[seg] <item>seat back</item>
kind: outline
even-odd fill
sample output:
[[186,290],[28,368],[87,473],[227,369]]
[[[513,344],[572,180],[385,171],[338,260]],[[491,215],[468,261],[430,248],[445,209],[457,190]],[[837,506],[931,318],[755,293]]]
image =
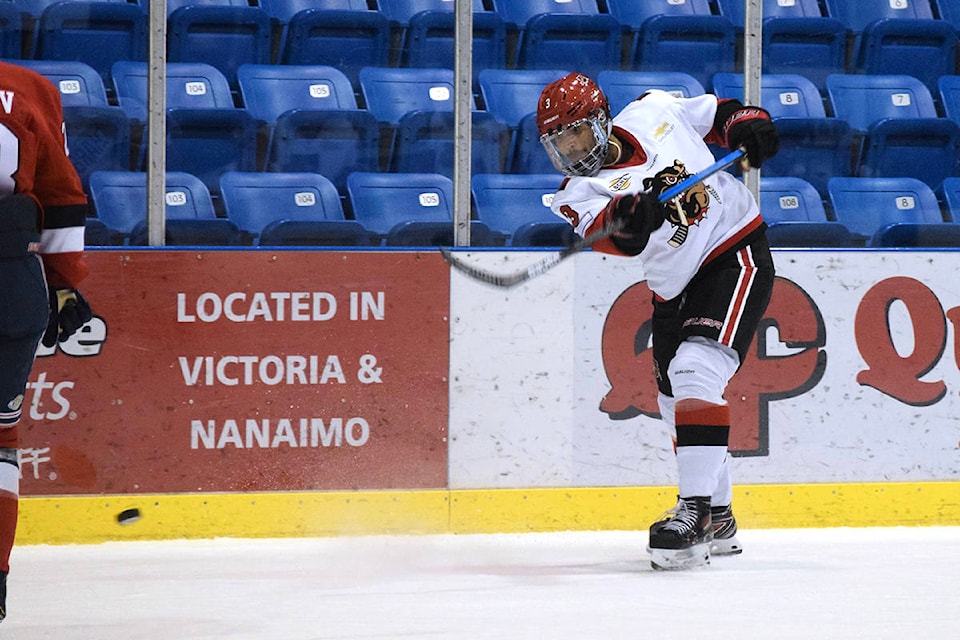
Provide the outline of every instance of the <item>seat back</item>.
[[[146,220],[147,208],[147,175],[142,172],[114,171],[95,171],[90,176],[90,197],[98,218],[109,228],[129,237],[137,226]],[[203,183],[192,175],[180,172],[167,172],[165,179],[165,216],[167,220],[214,220],[216,216],[211,196]]]
[[939,205],[933,192],[924,182],[911,178],[865,178],[861,177],[839,178],[830,179],[828,187],[829,198],[836,220],[840,222],[861,240],[869,239],[875,232],[888,225],[899,223],[940,223],[944,221]]
[[763,171],[764,176],[794,177],[800,178],[812,184],[822,198],[826,198],[828,180],[833,176],[849,177],[853,175],[856,157],[859,151],[853,130],[846,121],[835,118],[779,118],[775,120],[780,139],[780,147],[778,153],[764,162]]
[[292,109],[327,110],[343,110],[356,109],[357,105],[353,90],[349,80],[343,73],[333,67],[321,65],[242,65],[238,70],[238,80],[243,103],[252,117],[274,125],[281,114]]
[[860,72],[870,74],[903,74],[915,77],[925,84],[931,92],[935,92],[938,78],[943,75],[954,73],[957,48],[957,34],[952,24],[941,20],[899,20],[885,19],[870,24],[863,30],[854,68]]
[[359,93],[360,84],[359,77],[360,70],[365,67],[387,67],[390,60],[390,28],[388,18],[376,11],[360,11],[311,9],[295,14],[291,19],[280,48],[279,57],[281,63],[287,65],[323,65],[335,67],[344,73],[350,81],[355,93]]
[[[227,79],[218,69],[205,63],[174,63],[166,65],[166,108],[233,108],[233,99]],[[133,121],[142,123],[146,121],[147,113],[146,103],[149,82],[147,62],[120,61],[113,64],[111,73],[114,89],[119,105]]]
[[[822,118],[826,116],[821,96],[815,85],[804,76],[796,74],[764,74],[761,78],[761,106],[769,112],[772,117]],[[728,73],[718,73],[713,76],[713,93],[722,98],[735,98],[743,101],[744,74]]]
[[[398,126],[396,139],[389,165],[392,171],[404,173],[438,173],[453,178],[455,148],[454,141],[455,117],[452,112],[413,111],[402,117]],[[471,173],[500,173],[503,164],[502,151],[506,138],[507,130],[489,112],[473,111],[472,117]]]
[[960,175],[960,123],[944,118],[925,118],[921,119],[888,119],[880,120],[872,126],[864,141],[862,153],[856,174],[862,177],[912,177],[922,181],[932,188],[937,188],[945,177]]
[[540,14],[549,13],[564,13],[582,15],[598,14],[599,10],[596,0],[500,0],[495,3],[495,9],[510,29],[523,30],[530,19]]
[[704,87],[692,76],[683,72],[670,72],[666,71],[654,72],[611,70],[604,70],[597,74],[596,81],[606,95],[612,113],[616,114],[629,103],[635,100],[649,89],[660,89],[679,97],[692,97],[704,94]]
[[[819,0],[799,0],[788,2],[781,0],[762,0],[762,15],[764,19],[774,17],[808,18],[822,16]],[[717,0],[718,7],[721,15],[725,16],[734,24],[742,27],[745,19],[745,4],[743,0]]]
[[812,82],[822,94],[826,92],[826,76],[845,72],[848,32],[844,25],[836,19],[823,17],[773,17],[764,19],[762,29],[762,42],[763,52],[762,67],[764,73],[786,73],[801,74]]
[[367,0],[259,0],[259,6],[264,9],[273,22],[283,25],[287,25],[297,13],[307,10],[316,9],[328,11],[368,11],[369,7]]
[[823,0],[828,16],[838,19],[849,29],[853,32],[859,34],[870,24],[881,19],[933,19],[930,2],[925,0],[913,1],[881,1]]
[[838,222],[832,221],[811,222],[801,221],[785,221],[771,223],[765,233],[771,247],[782,248],[836,248],[861,246],[863,242],[858,242],[845,226]]
[[396,127],[403,115],[416,110],[431,111],[453,111],[454,87],[454,75],[451,69],[433,68],[414,69],[404,68],[366,67],[361,69],[359,79],[364,100],[368,110],[382,123]]
[[232,91],[238,92],[237,69],[244,64],[269,64],[271,60],[271,27],[269,18],[263,8],[248,6],[205,6],[189,5],[176,10],[168,17],[168,62],[202,62],[217,68],[227,79]]
[[509,242],[517,230],[526,225],[533,224],[564,224],[571,226],[550,211],[550,204],[563,179],[560,174],[535,174],[519,175],[497,174],[474,174],[472,178],[471,189],[478,219]]
[[86,63],[99,73],[106,87],[110,82],[110,71],[113,63],[120,60],[146,60],[146,18],[142,10],[137,5],[114,2],[94,2],[72,1],[53,4],[43,10],[36,30],[34,58],[47,60],[78,61]]
[[[401,56],[402,66],[418,68],[429,67],[454,68],[456,16],[450,11],[423,11],[412,16],[407,27]],[[506,29],[501,17],[492,11],[473,14],[472,63],[472,71],[476,90],[479,72],[483,69],[490,68],[503,69],[506,65]]]
[[314,110],[291,110],[280,115],[272,136],[267,161],[267,170],[273,172],[315,172],[328,178],[345,198],[347,176],[354,171],[377,172],[380,167],[379,153],[380,147],[379,125],[373,115],[363,110],[320,111]]
[[540,134],[537,126],[535,113],[530,113],[522,118],[516,133],[508,156],[507,165],[508,171],[512,173],[525,173],[542,174],[557,173],[540,141]]
[[942,201],[944,205],[944,219],[950,222],[960,222],[960,177],[949,177],[944,179],[939,187],[935,190],[938,200]]
[[832,105],[835,116],[845,120],[856,130],[865,131],[876,121],[883,118],[936,118],[937,113],[930,90],[919,79],[906,75],[878,75],[832,74],[826,80],[829,99]]
[[710,85],[710,78],[717,72],[734,72],[736,45],[736,30],[729,20],[721,16],[681,16],[662,15],[649,18],[643,22],[635,52],[631,57],[630,69],[650,71],[676,71],[678,59],[684,61],[684,70],[692,75],[705,87]]
[[257,132],[254,121],[244,109],[167,109],[166,154],[168,170],[190,173],[202,181],[214,197],[219,195],[219,176],[226,171],[256,171]]
[[[168,15],[182,7],[189,6],[224,6],[247,7],[250,3],[246,0],[166,0],[166,7]],[[142,4],[146,12],[149,8],[149,0],[145,0]]]
[[943,75],[938,80],[938,85],[937,89],[939,98],[943,108],[945,116],[955,121],[960,122],[960,75]]
[[[378,0],[379,11],[383,14],[393,23],[402,29],[408,28],[414,17],[418,14],[426,11],[437,12],[453,13],[455,3],[448,0]],[[486,12],[484,7],[483,0],[472,0],[472,10],[474,14]]]
[[937,11],[940,18],[950,23],[956,29],[960,29],[960,0],[932,0],[932,5]]
[[409,222],[428,222],[449,224],[452,228],[453,194],[453,183],[448,177],[439,174],[407,173],[379,173],[355,172],[350,174],[347,181],[349,198],[355,219],[368,230],[384,239],[396,226]]
[[563,77],[570,72],[562,70],[520,70],[484,69],[479,72],[479,81],[481,93],[487,111],[493,114],[498,120],[515,130],[523,117],[536,111],[536,106],[541,93],[548,84]]
[[619,23],[610,15],[542,14],[529,19],[518,45],[516,67],[520,69],[544,69],[573,68],[594,77],[603,69],[618,69],[620,65],[621,37]]
[[804,180],[790,176],[784,177],[775,177],[763,176],[760,180],[759,201],[761,213],[768,224],[783,222],[826,222],[828,218],[820,195],[812,185]]
[[869,247],[919,247],[960,248],[960,225],[952,223],[897,223],[881,229],[874,234],[869,241]]
[[59,60],[11,60],[17,65],[26,67],[42,75],[59,88],[62,106],[108,106],[109,102],[103,79],[94,68],[83,62]]
[[23,22],[19,8],[11,2],[0,2],[0,58],[11,60],[19,60],[23,55]]
[[245,172],[225,172],[220,179],[220,188],[227,217],[241,229],[256,236],[269,224],[282,220],[308,222],[345,220],[339,195],[334,185],[326,178],[318,174],[309,172],[275,173]]
[[131,159],[131,137],[129,120],[121,108],[112,106],[63,106],[63,113],[70,159],[76,170],[86,190],[91,173],[99,170],[112,171],[125,171],[130,169]]

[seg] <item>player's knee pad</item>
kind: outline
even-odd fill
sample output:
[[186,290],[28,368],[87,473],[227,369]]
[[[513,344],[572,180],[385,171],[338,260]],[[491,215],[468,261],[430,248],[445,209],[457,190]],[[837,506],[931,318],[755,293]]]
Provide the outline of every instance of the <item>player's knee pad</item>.
[[0,494],[11,494],[15,497],[19,495],[19,470],[18,453],[17,449],[2,447],[0,450]]
[[669,364],[669,375],[672,387],[674,401],[685,399],[699,399],[715,404],[726,404],[723,396],[726,386],[739,365],[739,357],[735,351],[714,341],[698,337],[694,337],[683,342],[678,348],[676,354]]
[[664,422],[672,427],[675,426],[675,399],[661,392],[658,396],[657,400],[661,418]]

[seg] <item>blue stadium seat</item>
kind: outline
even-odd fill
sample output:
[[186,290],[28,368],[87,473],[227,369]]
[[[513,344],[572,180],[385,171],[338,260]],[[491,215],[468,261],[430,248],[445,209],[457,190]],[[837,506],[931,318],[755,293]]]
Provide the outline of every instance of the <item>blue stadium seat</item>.
[[634,58],[635,53],[643,23],[649,18],[660,15],[681,16],[710,16],[712,12],[709,0],[686,0],[679,2],[672,0],[648,0],[641,2],[634,0],[606,0],[608,11],[618,22],[623,28],[629,41],[628,48],[630,60]]
[[[781,0],[762,0],[762,15],[764,19],[776,17],[804,18],[819,17],[823,16],[819,0],[799,0],[788,2]],[[721,15],[725,16],[736,25],[743,26],[745,18],[745,0],[717,0],[718,7]]]
[[273,125],[284,112],[294,109],[327,110],[350,110],[358,107],[350,80],[338,68],[322,65],[248,65],[238,68],[238,79],[243,104],[253,118]]
[[11,60],[17,60],[23,57],[23,20],[19,9],[11,2],[0,2],[0,58]]
[[560,174],[546,174],[509,175],[503,174],[473,174],[471,189],[478,219],[489,227],[504,243],[514,246],[568,246],[575,238],[573,227],[552,213],[549,206],[563,179]]
[[288,65],[325,65],[337,68],[348,76],[356,94],[360,92],[359,71],[365,67],[387,67],[390,62],[390,28],[388,19],[377,11],[363,11],[311,9],[294,14],[287,26],[286,34],[281,43],[278,58],[280,63]]
[[547,174],[557,172],[539,140],[540,136],[536,121],[536,113],[531,113],[522,118],[512,141],[506,164],[506,168],[509,173]]
[[937,188],[945,177],[960,175],[960,124],[947,118],[931,118],[911,119],[889,118],[878,121],[871,126],[865,138],[856,173],[859,177],[911,177],[922,181],[932,188]]
[[[453,246],[453,183],[448,177],[438,174],[353,172],[348,178],[348,191],[355,219],[389,246]],[[471,224],[471,245],[488,246],[496,240],[487,226],[475,219]]]
[[878,231],[892,224],[907,223],[943,223],[944,219],[935,195],[927,184],[912,178],[865,178],[861,177],[845,178],[836,177],[830,180],[828,186],[829,199],[835,218],[847,228],[858,242],[868,243]]
[[328,111],[306,110],[290,110],[279,117],[271,139],[266,165],[267,170],[273,172],[314,172],[323,175],[332,182],[343,197],[347,195],[346,182],[348,174],[354,171],[377,172],[380,168],[380,139],[379,126],[373,115],[363,110],[340,110]]
[[339,195],[334,185],[324,177],[315,173],[272,173],[226,172],[220,178],[220,188],[227,218],[255,239],[255,245],[264,246],[361,246],[370,244],[369,234],[359,223],[345,218]]
[[97,71],[85,63],[74,61],[46,60],[11,60],[12,63],[29,68],[49,79],[60,90],[62,106],[109,106],[109,101],[103,79]]
[[960,30],[960,0],[932,0],[932,5],[937,11],[940,18],[950,23],[955,29]]
[[[396,137],[389,161],[390,170],[403,173],[438,173],[453,178],[455,143],[454,142],[455,114],[450,112],[413,111],[403,116],[398,124]],[[503,165],[503,151],[508,138],[507,128],[496,121],[493,115],[484,111],[472,111],[471,173],[501,173]]]
[[939,187],[935,190],[935,194],[942,203],[944,216],[945,220],[949,222],[960,222],[960,177],[949,177],[944,179]]
[[794,177],[760,177],[760,208],[765,221],[769,225],[767,237],[773,247],[848,247],[853,245],[853,240],[849,231],[841,223],[828,220],[820,195],[810,183]]
[[762,29],[762,68],[764,73],[787,73],[800,74],[809,79],[822,94],[826,95],[826,76],[836,73],[844,73],[846,69],[847,30],[841,22],[835,19],[823,17],[772,17],[764,19]]
[[[814,84],[804,76],[796,74],[763,74],[760,80],[761,94],[761,106],[770,113],[771,117],[822,118],[826,116],[820,93]],[[743,100],[744,74],[718,73],[713,76],[713,92],[719,97]]]
[[168,171],[180,171],[194,175],[202,181],[216,201],[219,195],[219,178],[225,171],[257,171],[257,129],[251,116],[244,109],[198,109],[176,108],[167,110],[166,121],[166,155]]
[[120,107],[108,106],[63,106],[63,112],[68,146],[70,151],[70,159],[77,171],[85,190],[92,173],[99,170],[112,171],[125,171],[130,169],[131,161],[131,138],[129,121]]
[[679,61],[683,61],[683,70],[692,75],[705,87],[710,85],[710,80],[715,72],[735,72],[736,52],[736,30],[729,20],[721,16],[683,16],[661,15],[650,18],[643,22],[635,52],[628,63],[628,69],[650,71],[676,71]]
[[146,60],[146,17],[138,5],[115,2],[80,2],[72,1],[53,4],[44,9],[40,16],[36,31],[33,58],[46,60],[79,61],[88,64],[100,74],[105,86],[110,87],[110,70],[113,63],[120,60]]
[[[427,67],[441,67],[453,69],[454,65],[454,52],[455,14],[450,11],[423,11],[412,16],[406,29],[400,59],[400,66],[420,68]],[[493,12],[478,12],[473,13],[472,66],[475,93],[479,91],[478,76],[482,69],[490,68],[503,69],[506,65],[506,29],[501,17]]]
[[851,70],[868,74],[903,74],[918,78],[932,92],[936,92],[937,79],[942,75],[956,73],[955,60],[957,52],[957,34],[953,26],[945,21],[929,19],[925,20],[904,20],[884,19],[869,24],[860,36],[860,44]]
[[845,120],[855,129],[862,132],[867,130],[872,123],[882,118],[934,118],[938,116],[931,92],[921,81],[909,75],[881,75],[833,74],[827,77],[827,86],[828,94],[835,116]]
[[[215,6],[242,7],[251,6],[247,0],[166,0],[166,8],[168,16],[181,7],[192,6]],[[149,8],[149,0],[143,0],[141,3],[146,12]]]
[[545,69],[572,68],[594,77],[603,69],[620,69],[621,49],[620,24],[610,15],[542,14],[529,19],[517,43],[516,69]]
[[[226,78],[218,69],[205,63],[171,63],[166,65],[166,108],[233,108],[234,104],[230,87]],[[146,122],[147,114],[148,67],[146,62],[118,61],[112,66],[111,73],[114,91],[119,105],[135,123],[142,124]]]
[[491,113],[501,122],[514,130],[518,128],[523,117],[536,112],[538,99],[543,90],[548,84],[565,76],[570,71],[558,70],[523,70],[483,69],[479,75],[481,95],[487,111]]
[[495,9],[502,18],[509,29],[522,31],[530,19],[540,14],[549,13],[563,13],[581,15],[599,14],[599,10],[596,0],[500,0],[494,3]]
[[777,154],[764,162],[763,171],[764,176],[793,177],[801,178],[812,184],[822,198],[826,198],[828,180],[833,176],[852,177],[859,149],[859,140],[847,122],[837,118],[777,118],[775,122],[780,138],[780,148]]
[[960,248],[960,225],[953,223],[900,223],[890,225],[881,229],[873,235],[869,242],[870,247],[913,247],[936,248]]
[[607,97],[611,112],[615,115],[629,103],[635,100],[648,89],[660,89],[679,97],[690,97],[704,94],[704,87],[692,76],[683,72],[670,72],[666,71],[656,72],[605,70],[597,74],[595,80]]
[[453,70],[438,68],[409,69],[405,68],[366,67],[360,70],[360,84],[366,106],[380,122],[390,126],[396,127],[404,115],[414,110],[435,111],[453,111],[454,97],[454,77]]
[[[168,172],[165,177],[165,209],[166,245],[236,245],[245,243],[245,237],[231,221],[217,218],[211,196],[203,183],[194,176],[180,172]],[[131,245],[145,245],[147,241],[147,178],[144,172],[98,171],[90,175],[90,196],[99,221]]]
[[958,122],[960,122],[960,75],[944,75],[939,78],[937,90],[939,99],[946,117]]
[[829,221],[825,222],[801,222],[786,221],[771,224],[766,231],[766,236],[772,248],[842,248],[860,246],[845,226],[838,222]]
[[227,79],[233,92],[238,93],[237,69],[243,64],[267,64],[271,62],[271,24],[268,16],[262,8],[249,6],[182,6],[168,17],[168,62],[204,62],[217,68]]
[[851,31],[856,34],[862,33],[869,24],[881,19],[933,19],[930,2],[926,0],[904,0],[895,2],[887,0],[880,1],[872,0],[868,1],[860,0],[823,0],[828,16],[838,19]]

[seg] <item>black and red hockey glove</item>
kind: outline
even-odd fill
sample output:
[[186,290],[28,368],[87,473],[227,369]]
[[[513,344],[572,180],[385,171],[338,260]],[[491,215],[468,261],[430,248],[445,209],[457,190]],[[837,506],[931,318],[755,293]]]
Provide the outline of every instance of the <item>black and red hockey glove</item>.
[[769,113],[760,107],[744,106],[737,100],[724,100],[718,106],[716,121],[717,128],[728,149],[743,147],[750,167],[760,168],[765,160],[775,155],[779,148],[779,137],[775,126],[771,121]]
[[656,196],[649,193],[639,193],[634,195],[625,195],[615,198],[609,206],[614,221],[622,221],[623,226],[621,230],[611,236],[611,241],[619,250],[628,255],[638,255],[645,247],[651,234],[661,226],[667,217],[667,210],[659,201]]

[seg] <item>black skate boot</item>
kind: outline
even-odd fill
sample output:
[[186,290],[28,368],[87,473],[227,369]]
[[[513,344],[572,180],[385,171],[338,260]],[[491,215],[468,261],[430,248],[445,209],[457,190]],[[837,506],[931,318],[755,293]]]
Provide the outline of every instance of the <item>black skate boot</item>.
[[6,617],[6,585],[7,573],[0,571],[0,622]]
[[712,555],[734,555],[742,553],[743,548],[736,536],[738,529],[737,524],[730,505],[724,506],[712,506],[711,511],[713,534],[713,539],[710,549]]
[[693,568],[709,564],[710,554],[710,544],[713,538],[713,530],[711,522],[710,499],[706,497],[680,498],[677,505],[666,519],[657,522],[650,526],[649,545],[652,568],[659,570],[668,570]]

